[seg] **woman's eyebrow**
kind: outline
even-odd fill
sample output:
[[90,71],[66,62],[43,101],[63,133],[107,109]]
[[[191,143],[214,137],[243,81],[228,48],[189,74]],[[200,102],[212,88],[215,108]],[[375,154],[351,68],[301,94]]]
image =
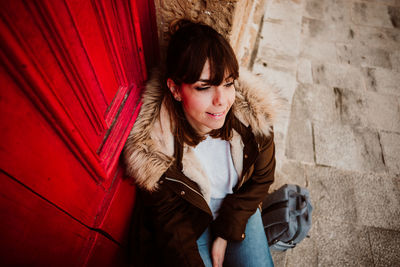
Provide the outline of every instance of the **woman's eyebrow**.
[[199,82],[210,83],[210,80],[206,79],[199,79]]

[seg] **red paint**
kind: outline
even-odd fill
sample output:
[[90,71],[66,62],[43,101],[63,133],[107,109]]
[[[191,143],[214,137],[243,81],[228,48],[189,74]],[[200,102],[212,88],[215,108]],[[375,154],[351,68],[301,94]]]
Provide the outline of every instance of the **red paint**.
[[[124,170],[119,158],[124,143],[140,109],[140,93],[147,78],[146,65],[153,66],[158,58],[154,5],[152,1],[140,0],[92,1],[88,0],[44,1],[17,1],[3,1],[0,11],[0,82],[1,86],[0,101],[0,264],[75,266],[105,264],[119,266],[122,252],[119,244],[124,244],[134,201],[134,186],[124,179]],[[106,231],[116,242],[95,230]]]

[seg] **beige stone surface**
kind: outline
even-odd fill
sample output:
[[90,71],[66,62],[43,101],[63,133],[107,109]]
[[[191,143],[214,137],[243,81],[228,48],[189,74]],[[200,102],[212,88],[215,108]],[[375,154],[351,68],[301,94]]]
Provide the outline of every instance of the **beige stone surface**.
[[[314,157],[313,132],[313,126],[310,120],[306,115],[307,113],[303,113],[304,107],[302,104],[295,101],[295,104],[292,105],[292,109],[288,129],[288,134],[286,138],[285,155],[288,159],[292,159],[301,162],[314,163],[315,161]],[[296,134],[290,134],[292,133],[298,133]],[[295,97],[296,100],[296,94]]]
[[335,94],[335,105],[339,114],[340,122],[345,125],[349,125],[353,127],[366,127],[370,126],[370,120],[368,117],[369,104],[366,97],[365,92],[358,90],[353,90],[345,89],[334,87],[333,90]]
[[400,33],[399,29],[389,28],[380,28],[365,26],[358,25],[355,27],[353,27],[354,34],[353,35],[352,43],[354,43],[357,45],[361,44],[361,45],[365,46],[367,45],[371,47],[386,49],[399,49]]
[[364,90],[365,87],[362,76],[363,76],[362,71],[358,68],[350,65],[344,64],[333,64],[330,62],[323,61],[325,62],[313,62],[312,67],[314,83],[319,84],[325,85],[333,88],[334,87],[351,89],[356,90]]
[[363,3],[363,2],[367,3],[371,3],[384,5],[393,6],[400,6],[400,1],[396,0],[356,0],[353,2],[358,2]]
[[358,175],[351,178],[354,184],[355,205],[357,217],[357,224],[367,226],[386,229],[390,229],[400,231],[400,192],[398,187],[400,178],[389,175],[371,173],[369,174]]
[[302,58],[306,58],[317,62],[320,61],[333,63],[337,62],[336,47],[335,43],[317,40],[313,38],[302,38],[301,43],[299,50],[300,55]]
[[[374,266],[374,262],[368,234],[367,228],[353,224],[342,223],[330,219],[318,221],[314,224],[314,235],[311,237],[317,247],[318,252],[317,256],[318,266]],[[301,260],[301,255],[299,255],[294,260],[290,266],[296,266],[296,260]],[[310,249],[310,253],[314,252]],[[315,261],[315,257],[311,260]]]
[[314,222],[322,220],[332,220],[336,222],[349,223],[357,223],[356,202],[354,191],[353,178],[354,173],[350,172],[328,167],[316,167],[311,165],[305,166],[305,172],[306,178],[309,182],[308,187],[310,191],[310,196],[313,206],[313,220]]
[[[273,253],[276,266],[397,266],[399,261],[400,183],[400,133],[399,129],[400,119],[400,30],[400,0],[298,0],[290,6],[290,1],[271,1],[266,10],[263,32],[252,72],[263,75],[268,83],[272,80],[274,85],[281,90],[283,95],[292,96],[290,114],[285,132],[280,128],[278,141],[280,146],[277,161],[276,181],[272,187],[276,188],[285,183],[296,183],[308,187],[314,206],[311,236],[294,249],[283,253]],[[288,77],[292,77],[295,71],[295,81],[288,82]]]
[[294,74],[296,73],[297,63],[297,56],[292,56],[278,50],[264,46],[258,52],[259,57],[256,59],[255,64],[257,66],[253,66],[253,70],[259,67],[261,68],[261,72],[266,67],[277,70],[279,70]]
[[391,21],[391,17],[388,6],[375,3],[361,2],[354,2],[352,9],[353,17],[353,21],[357,24],[372,26],[380,27],[393,28],[393,25]]
[[276,181],[273,185],[271,189],[275,190],[286,184],[297,184],[301,186],[306,187],[308,186],[308,180],[305,174],[305,170],[307,165],[300,163],[297,161],[287,159],[280,162],[281,166],[280,167],[276,169]]
[[321,165],[330,166],[346,170],[383,172],[387,169],[382,161],[382,153],[377,132],[369,130],[365,128],[353,128],[349,126],[333,125],[335,124],[314,122],[315,151],[316,163]]
[[324,41],[343,42],[349,41],[351,38],[352,26],[349,25],[343,22],[329,21],[314,19],[306,17],[303,17],[302,22],[302,34],[307,38]]
[[400,72],[400,49],[393,51],[390,55],[390,59],[393,71]]
[[383,154],[385,162],[389,170],[389,172],[396,174],[400,174],[400,133],[388,132],[381,132],[380,135],[380,141],[382,145]]
[[391,69],[390,52],[384,49],[378,48],[373,48],[366,46],[359,46],[361,45],[356,46],[347,44],[337,44],[337,51],[338,61],[341,63],[353,65],[358,66],[380,67],[384,68]]
[[369,238],[371,245],[372,249],[372,253],[374,260],[375,266],[378,267],[397,266],[400,261],[400,233],[397,231],[375,228],[369,228],[368,233],[369,231]]
[[297,81],[300,83],[310,84],[313,83],[312,70],[311,65],[311,61],[307,59],[301,59],[298,61],[297,70]]
[[393,97],[389,95],[385,95],[372,92],[367,92],[367,98],[368,114],[367,114],[370,126],[377,129],[397,132],[400,133],[400,108],[397,97]]
[[391,70],[380,68],[364,68],[364,75],[367,89],[374,92],[378,92],[383,94],[394,95],[400,96],[400,77],[399,72]]
[[267,19],[264,23],[261,36],[264,38],[267,37],[268,43],[267,41],[261,49],[265,47],[273,47],[279,51],[285,51],[286,54],[292,56],[296,56],[299,51],[300,37],[297,33],[297,28],[291,24],[283,23],[279,20]]

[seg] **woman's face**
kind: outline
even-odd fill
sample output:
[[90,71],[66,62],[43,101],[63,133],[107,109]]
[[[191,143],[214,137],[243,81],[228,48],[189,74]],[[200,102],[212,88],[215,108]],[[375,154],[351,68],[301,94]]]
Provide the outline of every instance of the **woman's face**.
[[201,135],[206,134],[213,130],[221,128],[224,124],[226,116],[234,102],[235,98],[235,90],[232,77],[225,77],[223,81],[219,86],[209,85],[210,72],[208,59],[203,68],[199,81],[192,84],[188,84],[182,83],[179,89],[174,93],[173,91],[174,96],[181,99],[183,108],[186,118],[192,127]]

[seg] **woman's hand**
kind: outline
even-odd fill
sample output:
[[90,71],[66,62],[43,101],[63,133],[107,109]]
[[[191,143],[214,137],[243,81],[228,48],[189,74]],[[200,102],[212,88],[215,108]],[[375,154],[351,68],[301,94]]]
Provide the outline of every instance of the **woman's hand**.
[[220,237],[217,237],[213,242],[211,254],[213,263],[213,267],[222,267],[225,253],[227,245],[227,241],[224,239]]

